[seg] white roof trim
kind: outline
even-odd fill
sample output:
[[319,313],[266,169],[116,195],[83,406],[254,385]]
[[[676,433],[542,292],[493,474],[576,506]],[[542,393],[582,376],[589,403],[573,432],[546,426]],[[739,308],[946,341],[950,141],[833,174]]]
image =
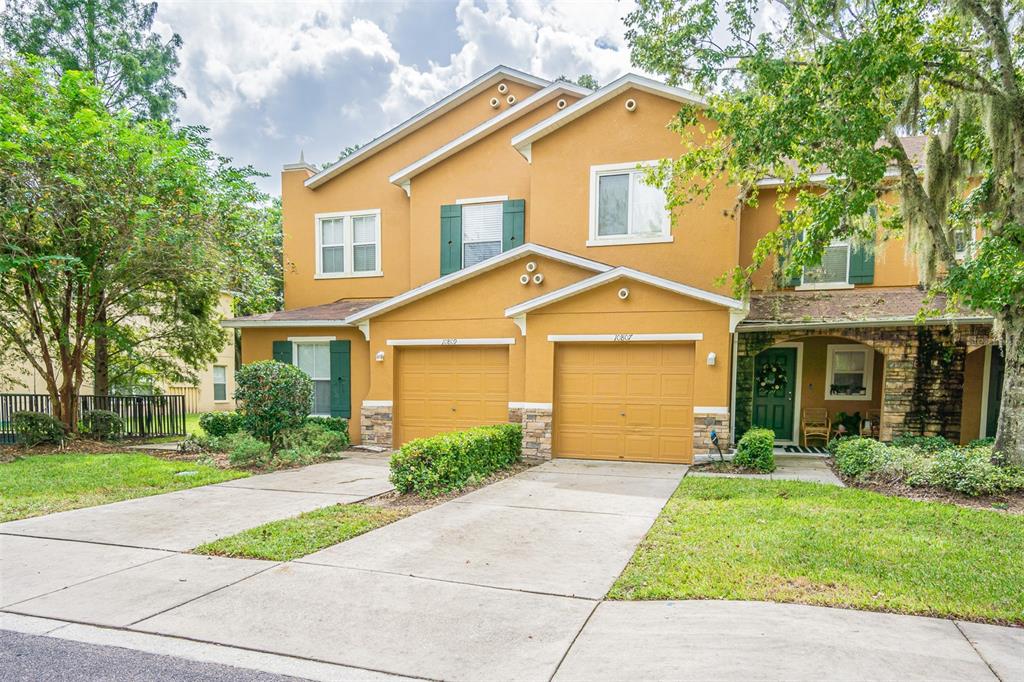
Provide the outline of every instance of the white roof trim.
[[576,295],[621,278],[625,278],[649,284],[669,291],[733,309],[743,309],[743,303],[735,299],[622,266],[610,270],[506,309],[505,316],[510,317],[521,315],[550,304]]
[[539,87],[547,87],[550,82],[519,70],[504,66],[498,66],[379,136],[353,153],[307,179],[304,184],[308,187],[315,188],[392,143],[435,119],[453,106],[458,104],[488,87],[497,80],[506,80]]
[[[760,321],[742,322],[737,328],[738,332],[748,332],[790,329],[824,329],[842,327],[873,327],[896,326],[915,326],[919,323],[916,317],[891,317],[861,320],[812,321],[808,322],[782,322]],[[926,318],[922,323],[926,325],[938,325],[956,323],[991,324],[995,318],[984,316],[952,316],[944,317]]]
[[388,181],[402,187],[416,175],[428,169],[474,143],[509,122],[513,121],[530,112],[533,106],[545,103],[560,93],[569,93],[582,96],[589,95],[592,91],[568,82],[556,81],[523,100],[514,106],[488,120],[390,176]]
[[527,243],[494,257],[427,283],[387,300],[357,312],[345,319],[346,323],[351,325],[424,297],[482,273],[496,268],[526,255],[538,255],[597,272],[606,272],[612,270],[611,266],[536,244]]
[[[774,177],[758,179],[755,183],[756,187],[769,188],[773,188],[785,185],[789,181]],[[815,184],[822,183],[836,174],[829,172],[823,172],[821,173],[815,173],[810,175],[807,180],[811,184]],[[892,168],[886,170],[883,177],[889,178],[901,176],[901,170]]]
[[703,106],[707,103],[703,98],[689,90],[675,87],[635,74],[627,74],[599,89],[568,107],[512,138],[512,145],[525,157],[529,160],[531,156],[530,148],[533,142],[569,123],[627,89],[634,88],[681,102]]

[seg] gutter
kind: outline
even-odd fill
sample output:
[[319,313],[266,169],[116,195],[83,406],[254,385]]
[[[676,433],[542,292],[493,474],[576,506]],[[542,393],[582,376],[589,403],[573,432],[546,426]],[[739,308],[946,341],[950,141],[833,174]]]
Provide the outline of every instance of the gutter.
[[299,327],[346,327],[353,326],[340,319],[336,320],[257,320],[230,319],[221,321],[221,326],[227,328],[250,328]]
[[[818,329],[833,328],[903,326],[915,326],[919,323],[915,317],[896,317],[890,318],[859,321],[851,320],[797,322],[771,322],[739,323],[736,332],[770,331],[792,329]],[[992,324],[994,320],[991,316],[957,317],[928,318],[922,323],[928,325],[937,325],[959,323]]]

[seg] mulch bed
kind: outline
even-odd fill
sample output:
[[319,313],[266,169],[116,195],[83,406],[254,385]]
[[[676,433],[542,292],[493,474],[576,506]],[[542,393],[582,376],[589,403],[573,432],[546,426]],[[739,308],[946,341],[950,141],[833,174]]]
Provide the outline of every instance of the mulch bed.
[[992,511],[1001,511],[1017,515],[1024,515],[1024,491],[1004,495],[972,497],[937,487],[914,487],[901,483],[890,483],[874,481],[862,481],[845,476],[837,469],[832,458],[827,458],[827,462],[837,476],[848,486],[872,491],[891,496],[897,496],[920,501],[931,501],[947,503],[962,507]]

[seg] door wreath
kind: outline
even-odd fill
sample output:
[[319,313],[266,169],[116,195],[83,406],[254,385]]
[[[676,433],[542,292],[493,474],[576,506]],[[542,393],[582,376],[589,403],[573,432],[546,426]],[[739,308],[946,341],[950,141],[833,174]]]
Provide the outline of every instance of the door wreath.
[[787,386],[787,378],[785,368],[776,362],[766,361],[760,368],[757,379],[758,386],[762,394],[777,394],[785,390]]

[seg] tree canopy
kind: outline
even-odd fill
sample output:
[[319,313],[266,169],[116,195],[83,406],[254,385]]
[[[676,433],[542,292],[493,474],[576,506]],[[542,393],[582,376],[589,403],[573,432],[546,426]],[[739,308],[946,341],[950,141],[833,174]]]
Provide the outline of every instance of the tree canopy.
[[[634,63],[665,75],[673,84],[688,83],[707,99],[707,107],[684,109],[675,125],[683,137],[684,152],[654,173],[676,204],[699,200],[723,175],[739,186],[739,204],[757,203],[756,179],[779,178],[778,208],[795,205],[791,219],[758,242],[752,264],[733,273],[737,294],[748,291],[753,273],[777,254],[784,254],[788,275],[819,262],[826,247],[835,240],[906,233],[918,257],[924,281],[935,291],[948,293],[950,307],[963,305],[991,314],[1006,357],[1005,381],[995,448],[1019,463],[1024,462],[1024,24],[1024,4],[1017,0],[854,0],[843,2],[788,0],[766,3],[705,0],[643,0],[626,19]],[[929,136],[923,159],[911,158],[899,137],[917,132]],[[887,191],[899,193],[897,208],[882,214],[878,225],[867,219]],[[977,237],[966,258],[958,258],[956,244],[965,234]]]

